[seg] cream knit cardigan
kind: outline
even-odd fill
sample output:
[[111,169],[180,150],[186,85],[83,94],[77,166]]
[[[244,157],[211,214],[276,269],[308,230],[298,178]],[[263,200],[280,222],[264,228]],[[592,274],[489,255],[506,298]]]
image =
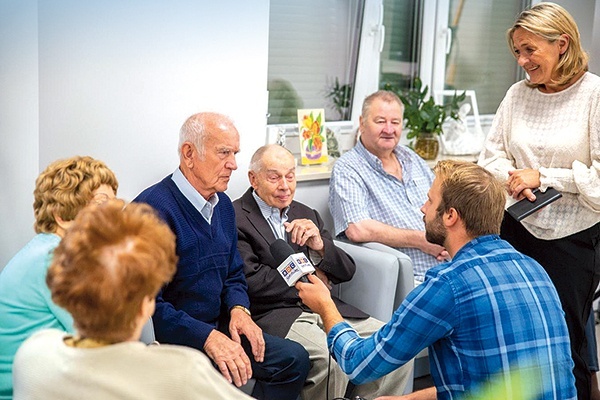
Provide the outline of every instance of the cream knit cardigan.
[[[558,239],[586,229],[600,222],[600,77],[587,72],[575,84],[560,92],[547,94],[525,85],[524,81],[516,83],[509,89],[496,114],[478,162],[502,181],[506,181],[510,170],[528,168],[539,170],[542,192],[548,187],[553,187],[563,193],[562,198],[523,220],[523,226],[539,239]],[[513,203],[513,199],[507,197],[507,206]]]

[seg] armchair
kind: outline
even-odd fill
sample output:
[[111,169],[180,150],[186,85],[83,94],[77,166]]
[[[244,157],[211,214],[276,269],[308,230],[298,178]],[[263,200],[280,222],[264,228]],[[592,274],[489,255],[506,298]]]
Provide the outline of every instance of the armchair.
[[[414,277],[412,260],[406,254],[386,245],[377,242],[353,243],[336,238],[335,244],[352,256],[357,266],[356,272],[352,280],[337,285],[337,294],[340,299],[368,313],[379,320],[386,322],[390,320],[393,313],[399,306],[408,294],[414,287]],[[415,359],[414,375],[416,379],[430,373],[427,349],[423,349]]]
[[148,345],[152,344],[156,341],[152,318],[149,318],[145,325],[143,326],[141,334],[139,341],[140,341]]
[[412,261],[406,254],[387,246],[373,242],[357,244],[337,239],[333,242],[353,258],[357,266],[356,272],[352,280],[337,285],[338,297],[344,301],[357,307],[378,319],[385,322],[389,321],[393,313],[407,295],[414,287],[414,278]]

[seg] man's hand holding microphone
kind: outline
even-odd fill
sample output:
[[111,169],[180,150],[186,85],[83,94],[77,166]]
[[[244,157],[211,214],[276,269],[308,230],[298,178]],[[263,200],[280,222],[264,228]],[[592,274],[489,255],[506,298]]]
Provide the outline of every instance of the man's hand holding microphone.
[[[270,251],[276,262],[280,266],[276,269],[289,286],[295,286],[303,303],[322,317],[326,333],[337,323],[343,321],[342,317],[339,313],[331,297],[330,290],[330,286],[325,284],[321,277],[312,274],[316,270],[304,253],[295,253],[289,244],[282,239],[278,239],[270,245]],[[308,239],[303,239],[305,235],[301,234],[302,229],[297,229],[295,235],[293,227],[291,230],[291,240],[303,240],[303,243],[307,243]],[[322,242],[319,235],[318,241]],[[324,279],[328,282],[327,278]]]

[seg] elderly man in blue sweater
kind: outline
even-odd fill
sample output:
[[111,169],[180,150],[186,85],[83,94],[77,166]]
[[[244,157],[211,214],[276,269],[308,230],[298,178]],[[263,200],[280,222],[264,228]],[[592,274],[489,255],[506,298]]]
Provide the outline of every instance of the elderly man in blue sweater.
[[298,343],[266,334],[253,322],[249,309],[249,301],[242,260],[237,249],[237,234],[234,211],[231,201],[223,192],[227,189],[231,174],[237,167],[235,156],[239,149],[239,134],[229,117],[215,113],[200,113],[189,117],[180,130],[179,147],[180,165],[174,172],[158,183],[144,190],[134,201],[147,203],[154,207],[176,235],[177,252],[179,259],[175,276],[158,294],[153,318],[157,339],[162,342],[189,346],[205,352],[228,380],[238,386],[244,385],[251,376],[257,380],[252,396],[261,399],[297,399],[310,368],[307,351]]

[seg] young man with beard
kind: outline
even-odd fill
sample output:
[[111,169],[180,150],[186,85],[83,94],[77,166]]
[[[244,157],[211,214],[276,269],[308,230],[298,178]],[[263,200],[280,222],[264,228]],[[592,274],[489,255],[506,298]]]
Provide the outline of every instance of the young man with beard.
[[539,399],[576,399],[568,332],[558,296],[552,283],[542,267],[534,260],[518,252],[498,235],[504,211],[504,187],[490,173],[475,164],[455,161],[441,161],[435,168],[435,178],[423,208],[427,240],[445,247],[453,260],[431,268],[426,274],[424,283],[411,292],[392,316],[392,320],[370,337],[361,338],[339,315],[324,284],[311,276],[311,284],[297,282],[296,287],[303,302],[323,318],[330,351],[340,366],[355,383],[369,382],[394,370],[411,359],[424,347],[429,347],[432,376],[435,386],[403,397],[383,397],[379,399],[439,399],[462,398],[466,395],[476,398],[486,398],[487,384],[495,384],[494,393],[501,389],[511,398],[529,395]]

